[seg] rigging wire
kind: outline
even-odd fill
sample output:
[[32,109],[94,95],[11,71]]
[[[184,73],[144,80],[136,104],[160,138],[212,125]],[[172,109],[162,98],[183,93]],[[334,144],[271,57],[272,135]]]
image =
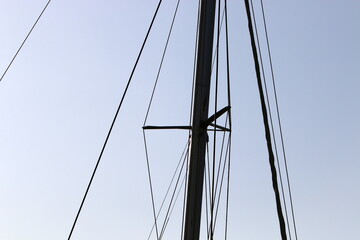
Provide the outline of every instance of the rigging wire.
[[[145,126],[147,121],[151,106],[153,101],[154,95],[158,82],[162,67],[163,63],[167,50],[170,38],[173,28],[176,17],[178,10],[180,0],[178,0],[176,6],[168,34],[162,55],[160,63],[155,81],[148,106],[144,121],[143,126]],[[147,148],[146,143],[146,139],[144,130],[143,129],[144,141],[145,148],[146,154],[146,158],[148,175],[150,188],[152,205],[153,211],[153,215],[154,219],[157,238],[158,240],[161,235],[161,232],[159,237],[159,234],[157,224],[157,218],[156,214],[154,198],[153,191],[151,174],[150,169],[150,165],[149,161]],[[166,194],[165,199],[167,195],[168,194]]]
[[[174,209],[175,205],[176,202],[180,194],[182,187],[186,181],[186,175],[185,175],[182,181],[178,191],[175,198],[174,203],[171,208],[169,216],[166,222],[165,227],[165,229],[169,221],[171,215]],[[162,239],[162,236],[160,236],[160,239]]]
[[[162,56],[158,70],[156,78],[149,103],[144,121],[143,126],[146,124],[149,113],[153,99],[156,88],[159,78],[163,63],[169,42],[172,31],[176,17],[180,1],[181,0],[178,0],[172,20],[168,35],[166,41]],[[156,214],[154,197],[153,193],[152,180],[151,176],[149,159],[148,154],[146,142],[146,139],[144,129],[143,131],[144,139],[144,143],[146,154],[146,158],[148,175],[150,188],[152,205],[153,210],[153,214],[157,239],[159,239],[159,234],[157,224],[157,218]]]
[[[178,177],[176,181],[173,193],[171,197],[171,198],[167,212],[165,218],[162,229],[161,228],[160,239],[161,239],[165,231],[167,224],[168,221],[170,217],[171,212],[173,212],[170,210],[174,208],[172,206],[175,204],[174,199],[181,175],[182,171],[184,167],[185,161],[187,154],[186,154],[184,158],[184,160],[181,167]],[[189,148],[187,148],[187,153],[189,150]]]
[[[216,126],[217,122],[217,118],[214,114],[214,125],[215,123],[213,138],[214,136],[213,143],[213,148],[212,179],[211,200],[210,205],[211,209],[210,228],[210,239],[212,240],[214,235],[214,215],[215,193],[215,183],[216,153],[216,144],[217,130]],[[220,15],[221,1],[218,1],[217,14],[217,32],[216,53],[217,51],[216,58],[216,69],[215,90],[214,112],[215,113],[217,113],[218,97],[218,93],[219,71],[219,55],[220,27]]]
[[151,196],[152,204],[152,208],[154,220],[154,223],[156,232],[157,240],[159,240],[159,233],[157,223],[157,218],[156,213],[154,196],[152,183],[150,167],[148,152],[146,138],[145,131],[143,128],[143,136],[145,152],[146,156],[147,170],[149,182]]
[[99,156],[92,174],[83,197],[79,208],[71,228],[68,238],[68,240],[70,240],[83,206],[90,188],[98,167],[100,162],[102,158],[103,153],[106,147],[114,125],[122,105],[128,89],[132,80],[133,75],[135,71],[141,56],[151,30],[159,9],[162,2],[162,0],[159,0],[157,7],[154,14],[142,45],[134,65],[130,75],[126,86],[118,106],[115,115],[113,119],[109,130],[105,140]]
[[225,174],[225,170],[227,165],[226,164],[228,160],[229,149],[230,139],[229,137],[228,140],[225,152],[225,160],[223,164],[221,176],[221,178],[219,190],[219,194],[217,198],[216,210],[215,214],[214,231],[215,229],[216,224],[218,213],[218,212],[220,204],[221,194],[223,186],[223,182]]
[[173,28],[176,17],[177,14],[180,1],[181,0],[178,0],[172,20],[170,28],[168,34],[166,42],[161,59],[157,74],[155,82],[153,88],[151,96],[147,110],[145,118],[143,125],[144,127],[146,124],[147,120],[151,106],[153,99],[155,91],[159,78],[163,63],[167,50],[170,38]]
[[[216,72],[217,76],[216,84],[218,87],[218,75],[219,69],[218,71],[219,57],[218,53],[219,47],[219,40],[220,32],[225,14],[225,8],[224,10],[221,19],[221,24],[220,21],[220,3],[219,1],[218,14],[218,38],[215,52],[214,53],[216,60],[217,68]],[[154,95],[155,90],[158,80],[161,69],[162,64],[165,54],[170,35],[170,33],[169,33],[165,48],[160,65],[157,76],[152,93],[150,101],[145,118],[144,124],[145,126],[146,122]],[[217,188],[214,190],[214,186],[215,180],[214,182],[215,172],[215,160],[214,158],[213,165],[213,169],[212,167],[213,172],[212,177],[213,177],[212,184],[212,198],[211,196],[212,202],[212,213],[214,210]],[[164,222],[164,224],[159,236],[158,235],[158,239],[161,239],[164,233],[165,229],[166,226],[170,218],[166,216]],[[195,52],[194,70],[193,75],[193,86],[194,88],[195,73],[196,51]],[[223,168],[223,174],[221,180],[221,187],[222,185],[224,173],[225,168]],[[170,203],[168,211],[169,213],[170,208],[172,209],[175,207]],[[215,127],[214,127],[213,131],[215,132],[214,135],[216,135],[217,128]],[[217,112],[217,104],[216,102],[215,105],[215,112]],[[220,167],[218,170],[217,183],[219,178],[219,173]],[[191,122],[192,116],[192,112],[191,110],[190,118],[190,122]],[[214,148],[214,156],[216,156],[215,147]],[[210,174],[207,175],[209,176],[208,181],[210,182]],[[184,199],[185,199],[186,191],[185,191],[184,195]],[[216,99],[215,101],[217,102],[217,92],[216,95]],[[228,95],[228,100],[230,99],[230,95]],[[173,197],[176,190],[175,188],[174,190]],[[228,91],[230,85],[228,83]],[[216,127],[216,119],[214,119],[215,123]],[[189,130],[189,138],[191,134]],[[214,226],[212,226],[211,229],[214,229]],[[225,167],[226,162],[225,160],[224,165]],[[197,47],[196,45],[195,49],[195,51]],[[216,93],[217,91],[217,86],[216,88]],[[227,195],[227,200],[228,198],[228,193]],[[184,202],[184,207],[185,205],[185,200]],[[190,107],[193,108],[193,105]],[[213,139],[216,140],[216,137]],[[220,164],[221,167],[221,161],[219,164]],[[228,206],[227,204],[227,208],[228,210]],[[183,211],[183,215],[184,217],[184,213]],[[227,146],[226,149],[228,149]],[[193,94],[192,97],[193,99]],[[227,119],[226,122],[227,124]],[[214,145],[216,144],[215,142]],[[217,208],[218,210],[218,205]]]
[[[179,159],[178,163],[172,177],[162,202],[156,216],[156,219],[158,219],[164,205],[166,199],[168,195],[173,182],[175,178],[176,174],[177,173],[181,163],[182,163],[182,159],[184,158],[184,160],[187,159],[188,155],[187,154],[189,150],[190,139],[189,139],[186,144],[180,158]],[[148,234],[148,239],[150,239],[152,232],[155,226],[155,223],[154,223],[152,228],[150,231],[149,236]],[[181,172],[183,170],[180,170],[180,174]]]
[[[206,158],[207,162],[204,164],[206,164],[208,175],[207,173],[208,178],[204,180],[206,181],[207,179],[208,183],[208,194],[207,194],[209,199],[206,202],[206,207],[207,225],[206,223],[207,229],[207,237],[209,240],[211,229],[211,224],[209,225],[208,215],[210,215],[211,213],[211,183],[210,176],[211,178],[210,169],[210,160],[209,145],[207,140],[206,147]],[[208,201],[209,203],[210,206],[208,206]],[[210,210],[210,214],[209,213]]]
[[[215,190],[215,194],[214,198],[216,199],[216,195],[218,187],[218,183],[220,174],[219,171],[220,173],[220,168],[223,158],[223,153],[225,141],[226,134],[225,130],[223,133],[221,145],[220,151],[219,160],[216,177]],[[225,129],[227,126],[228,114],[227,114],[225,122],[225,127],[224,125]]]
[[[216,61],[216,56],[218,52],[216,47],[212,55],[213,57],[211,70],[211,72]],[[224,8],[222,14],[221,18],[220,27],[220,31],[221,33],[224,17],[225,13],[225,9]]]
[[[224,143],[225,132],[224,132],[219,162],[219,166],[217,170],[217,174],[214,173],[215,169],[216,149],[216,131],[217,133],[216,124],[216,117],[214,120],[215,123],[212,131],[214,131],[213,165],[212,169],[214,174],[212,174],[213,178],[211,186],[213,187],[215,182],[214,178],[216,175],[216,184],[215,189],[210,190],[210,170],[209,165],[210,167],[209,159],[207,164],[208,168],[209,176],[208,178],[209,184],[210,205],[210,209],[212,217],[210,225],[206,224],[209,226],[207,233],[209,239],[213,239],[214,232],[217,214],[215,214],[215,220],[214,217],[214,213],[213,213],[215,205],[216,193],[217,195],[218,182],[220,174],[219,174],[222,158],[223,153]],[[220,1],[218,5],[218,12],[217,41],[216,46],[213,55],[212,71],[214,69],[214,65],[216,64],[215,69],[216,69],[215,98],[214,111],[217,112],[217,102],[218,80],[219,74],[218,76],[219,69],[218,71],[219,55],[219,38],[223,23],[224,18],[226,13],[224,8],[221,15],[221,20],[219,19],[220,15]],[[230,95],[229,90],[230,92],[230,85],[228,81],[228,106],[230,106]],[[225,121],[225,124],[227,124],[229,112]],[[207,149],[208,156],[209,158],[209,153]],[[220,22],[220,27],[219,25]],[[228,65],[227,68],[228,70]]]
[[271,137],[268,121],[267,112],[262,85],[261,76],[256,46],[253,27],[252,24],[251,12],[249,4],[249,0],[244,0],[245,4],[248,21],[249,34],[250,34],[252,49],[257,79],[258,87],[260,98],[264,125],[267,145],[269,156],[269,163],[271,168],[273,188],[275,195],[277,210],[280,228],[281,236],[283,240],[287,239],[286,231],[286,227],[282,211],[280,196],[277,181],[277,174],[275,164],[274,155],[272,150]]
[[24,45],[28,38],[39,21],[45,11],[52,0],[49,0],[44,7],[33,25],[23,41],[18,49],[12,59],[3,73],[0,79],[0,83],[1,82],[9,69],[16,58],[18,54]]
[[230,108],[228,111],[228,117],[230,133],[229,134],[229,157],[228,162],[227,185],[226,202],[225,223],[225,233],[224,239],[226,240],[227,238],[228,222],[229,199],[230,183],[230,172],[231,152],[232,127],[231,114],[231,107],[230,76],[230,68],[229,51],[228,30],[228,25],[227,4],[227,0],[225,0],[224,6],[225,14],[225,28],[226,52],[226,60],[227,74],[227,78],[228,106],[230,106]]
[[291,240],[291,233],[288,214],[287,205],[283,183],[282,173],[281,171],[278,153],[277,143],[276,141],[274,127],[271,108],[266,80],[264,66],[261,52],[262,52],[260,44],[257,26],[256,18],[253,5],[253,1],[251,0],[250,1],[250,3],[253,17],[254,25],[255,35],[257,42],[258,48],[259,60],[263,77],[263,79],[265,94],[267,104],[270,123],[274,146],[276,161],[278,169],[279,175],[280,184],[283,201],[284,204],[285,216],[288,228],[289,238]]
[[262,0],[259,2],[261,3],[261,7],[265,32],[266,41],[269,60],[272,79],[274,95],[276,108],[278,123],[280,134],[281,143],[282,147],[282,151],[284,160],[286,175],[287,179],[289,196],[292,215],[293,226],[294,228],[295,238],[296,240],[298,239],[295,218],[293,203],[291,190],[289,174],[287,164],[287,160],[285,150],[284,141],[281,122],[279,107],[276,87],[274,73],[271,54],[269,40],[266,21],[264,8]]
[[[206,217],[206,226],[210,226],[209,225],[208,208],[208,198],[207,183],[207,173],[206,173],[207,171],[204,172],[205,182],[204,180],[205,184],[204,190],[205,194],[205,201]],[[209,228],[207,227],[207,239],[209,239]]]

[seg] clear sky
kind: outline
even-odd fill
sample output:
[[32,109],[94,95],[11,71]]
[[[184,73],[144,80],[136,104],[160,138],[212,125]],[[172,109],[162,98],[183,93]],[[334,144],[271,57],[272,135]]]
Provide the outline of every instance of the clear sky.
[[[133,0],[129,1],[89,1],[53,0],[0,85],[0,239],[9,240],[35,239],[39,240],[66,239],[107,132],[158,1]],[[360,77],[360,2],[355,0],[316,0],[291,2],[277,1],[264,1],[285,141],[299,239],[354,240],[359,239],[360,213],[360,110],[359,105]],[[152,225],[152,212],[141,128],[176,1],[164,1],[138,67],[77,225],[72,239],[146,239]],[[261,115],[244,5],[243,1],[229,0],[229,19],[232,89],[233,129],[229,239],[280,239]],[[189,118],[197,1],[184,0],[181,4],[148,123],[155,125],[187,125]],[[0,5],[0,73],[3,72],[47,1],[1,0]],[[154,181],[155,200],[158,205],[186,140],[186,133],[176,132],[149,133]],[[165,239],[180,239],[172,227],[165,235]],[[253,0],[258,13],[259,1]]]

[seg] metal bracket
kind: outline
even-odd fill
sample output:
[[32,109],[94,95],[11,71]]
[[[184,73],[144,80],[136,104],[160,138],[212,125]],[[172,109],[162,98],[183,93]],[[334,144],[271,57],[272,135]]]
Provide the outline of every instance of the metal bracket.
[[231,107],[229,106],[227,106],[225,107],[214,114],[208,118],[208,120],[204,122],[204,125],[207,126],[211,124],[214,120],[218,118],[226,112],[230,110]]

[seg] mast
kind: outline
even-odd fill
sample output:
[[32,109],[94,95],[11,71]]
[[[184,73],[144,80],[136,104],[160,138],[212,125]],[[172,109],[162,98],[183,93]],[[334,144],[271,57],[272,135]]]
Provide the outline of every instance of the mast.
[[192,134],[189,171],[187,193],[185,220],[184,240],[195,240],[199,239],[202,202],[203,185],[204,175],[205,159],[206,143],[208,138],[207,129],[209,101],[211,72],[213,41],[215,12],[216,0],[201,0],[200,25],[197,46],[197,58],[195,88],[192,127]]

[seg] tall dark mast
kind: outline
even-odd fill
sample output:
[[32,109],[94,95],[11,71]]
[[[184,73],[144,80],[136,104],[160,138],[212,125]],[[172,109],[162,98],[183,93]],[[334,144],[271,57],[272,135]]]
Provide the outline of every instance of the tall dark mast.
[[205,160],[206,142],[208,137],[207,134],[207,126],[209,102],[210,88],[211,70],[215,13],[216,0],[201,0],[200,25],[197,46],[197,59],[196,76],[194,102],[193,118],[192,125],[192,136],[190,158],[190,163],[188,181],[188,187],[186,207],[185,223],[184,240],[195,240],[199,239],[202,202],[202,200]]

